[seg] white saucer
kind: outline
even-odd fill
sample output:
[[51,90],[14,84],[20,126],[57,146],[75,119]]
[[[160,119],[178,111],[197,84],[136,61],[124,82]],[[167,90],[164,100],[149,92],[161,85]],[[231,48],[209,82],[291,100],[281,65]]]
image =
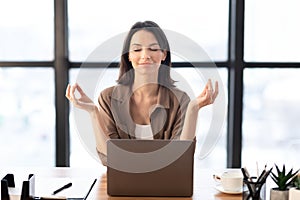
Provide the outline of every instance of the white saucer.
[[240,194],[244,191],[241,189],[241,191],[228,191],[224,190],[222,186],[220,185],[216,185],[215,188],[216,189],[219,191],[223,193],[230,194]]

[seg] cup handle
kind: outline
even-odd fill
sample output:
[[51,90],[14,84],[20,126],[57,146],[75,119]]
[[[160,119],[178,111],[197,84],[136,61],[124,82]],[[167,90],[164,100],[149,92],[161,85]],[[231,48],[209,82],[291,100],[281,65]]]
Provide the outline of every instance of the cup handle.
[[213,178],[216,182],[220,183],[221,179],[221,177],[217,175],[216,176],[214,173]]

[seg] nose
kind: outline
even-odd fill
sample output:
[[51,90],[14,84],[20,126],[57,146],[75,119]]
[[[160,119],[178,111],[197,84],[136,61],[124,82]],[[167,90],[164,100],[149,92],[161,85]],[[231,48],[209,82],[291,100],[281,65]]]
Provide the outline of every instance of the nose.
[[141,58],[144,59],[149,59],[150,57],[150,53],[148,49],[147,48],[143,48],[141,54]]

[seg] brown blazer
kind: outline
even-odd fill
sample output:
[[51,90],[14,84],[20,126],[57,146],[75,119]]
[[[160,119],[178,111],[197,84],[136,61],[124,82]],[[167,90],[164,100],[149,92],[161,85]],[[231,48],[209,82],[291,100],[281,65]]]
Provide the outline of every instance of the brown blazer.
[[[132,92],[130,86],[122,85],[115,85],[117,86],[110,87],[102,91],[98,99],[100,107],[100,114],[102,119],[100,125],[105,134],[110,138],[115,139],[135,139],[135,124],[130,116],[129,107],[129,103]],[[186,110],[191,98],[184,92],[175,87],[168,88],[163,86],[159,86],[157,105],[152,110],[150,116],[150,121],[154,139],[178,139],[182,131]],[[100,152],[98,152],[102,163],[106,165],[106,156]]]

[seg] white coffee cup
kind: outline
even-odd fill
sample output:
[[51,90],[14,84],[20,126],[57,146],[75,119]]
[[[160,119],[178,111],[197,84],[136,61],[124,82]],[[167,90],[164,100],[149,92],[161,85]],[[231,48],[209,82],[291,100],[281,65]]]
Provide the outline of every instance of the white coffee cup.
[[216,175],[214,175],[215,180],[221,183],[221,185],[224,190],[224,191],[233,192],[238,192],[242,191],[243,185],[243,177],[241,172],[239,171],[224,171],[220,176]]

